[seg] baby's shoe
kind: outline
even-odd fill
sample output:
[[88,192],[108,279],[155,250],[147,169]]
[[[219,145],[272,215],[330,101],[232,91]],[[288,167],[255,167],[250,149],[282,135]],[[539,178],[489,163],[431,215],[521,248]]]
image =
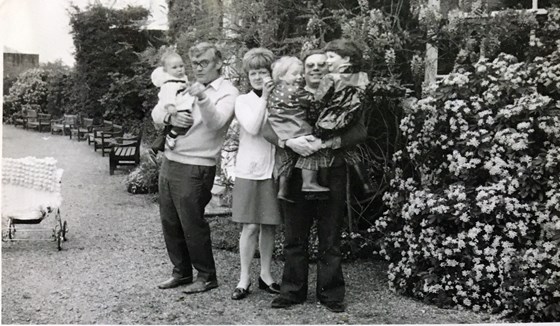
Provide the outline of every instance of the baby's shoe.
[[176,144],[176,138],[170,137],[171,136],[166,136],[166,145],[167,145],[169,149],[174,149],[174,148]]
[[306,184],[304,183],[301,190],[304,192],[329,192],[330,190],[330,188],[321,186],[317,183],[310,183]]

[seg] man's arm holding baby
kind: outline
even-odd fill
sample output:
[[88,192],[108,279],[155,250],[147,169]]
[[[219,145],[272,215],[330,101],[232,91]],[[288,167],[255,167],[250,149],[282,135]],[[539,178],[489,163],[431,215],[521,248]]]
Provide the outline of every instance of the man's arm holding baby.
[[302,136],[295,138],[285,140],[281,140],[267,121],[262,128],[262,134],[265,139],[272,144],[281,148],[290,148],[296,153],[301,156],[308,156],[314,153],[320,149],[321,145],[320,141],[313,137],[307,136]]
[[320,148],[326,148],[337,149],[356,145],[362,143],[366,140],[367,136],[367,130],[362,118],[360,120],[347,130],[339,136],[336,136],[323,141],[319,140],[321,144]]
[[175,113],[177,114],[172,114],[165,109],[164,105],[158,103],[154,108],[151,113],[154,123],[161,125],[172,125],[178,127],[187,128],[193,124],[193,119],[191,113],[187,111],[179,111]]

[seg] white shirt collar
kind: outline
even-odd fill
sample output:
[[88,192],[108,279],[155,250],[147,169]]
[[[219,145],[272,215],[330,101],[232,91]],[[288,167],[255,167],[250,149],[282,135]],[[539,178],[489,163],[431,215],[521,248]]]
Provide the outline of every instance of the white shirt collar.
[[224,80],[224,78],[223,76],[219,76],[218,78],[211,82],[208,86],[209,88],[210,86],[216,90],[218,90],[221,84]]

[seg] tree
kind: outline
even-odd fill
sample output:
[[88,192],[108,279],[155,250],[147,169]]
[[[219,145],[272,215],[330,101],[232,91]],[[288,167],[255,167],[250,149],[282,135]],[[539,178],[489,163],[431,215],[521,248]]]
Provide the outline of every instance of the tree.
[[45,110],[54,117],[60,116],[68,110],[71,106],[71,99],[73,98],[71,94],[73,80],[71,79],[72,73],[72,69],[64,64],[61,60],[59,60],[54,62],[41,65],[41,68],[45,70],[46,74],[46,83],[47,93]]
[[[80,106],[77,110],[89,116],[100,118],[106,114],[106,109],[98,102],[112,85],[112,74],[116,73],[129,76],[135,73],[131,65],[138,59],[135,53],[145,50],[148,45],[148,36],[146,31],[142,31],[141,27],[147,18],[149,13],[147,9],[140,7],[134,7],[130,6],[124,9],[116,10],[97,5],[88,7],[85,11],[81,11],[78,7],[74,6],[70,15],[70,21],[75,48],[76,70],[75,90],[78,97],[77,102]],[[123,102],[123,107],[128,104]]]

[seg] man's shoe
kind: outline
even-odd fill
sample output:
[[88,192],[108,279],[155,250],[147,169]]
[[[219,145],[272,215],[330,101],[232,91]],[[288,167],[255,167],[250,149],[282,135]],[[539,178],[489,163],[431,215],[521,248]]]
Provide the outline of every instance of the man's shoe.
[[185,277],[181,278],[171,277],[171,278],[157,285],[159,289],[165,289],[174,288],[179,286],[188,284],[192,283],[192,277]]
[[218,283],[217,280],[209,281],[205,281],[201,280],[197,280],[185,288],[182,292],[186,294],[198,293],[205,292],[218,287]]
[[322,305],[326,307],[329,311],[336,313],[340,313],[345,311],[345,305],[341,302],[334,301],[332,302],[321,302]]
[[281,308],[288,308],[292,306],[297,304],[301,304],[301,302],[296,301],[289,299],[281,297],[278,297],[274,299],[271,304],[271,307],[276,309]]

